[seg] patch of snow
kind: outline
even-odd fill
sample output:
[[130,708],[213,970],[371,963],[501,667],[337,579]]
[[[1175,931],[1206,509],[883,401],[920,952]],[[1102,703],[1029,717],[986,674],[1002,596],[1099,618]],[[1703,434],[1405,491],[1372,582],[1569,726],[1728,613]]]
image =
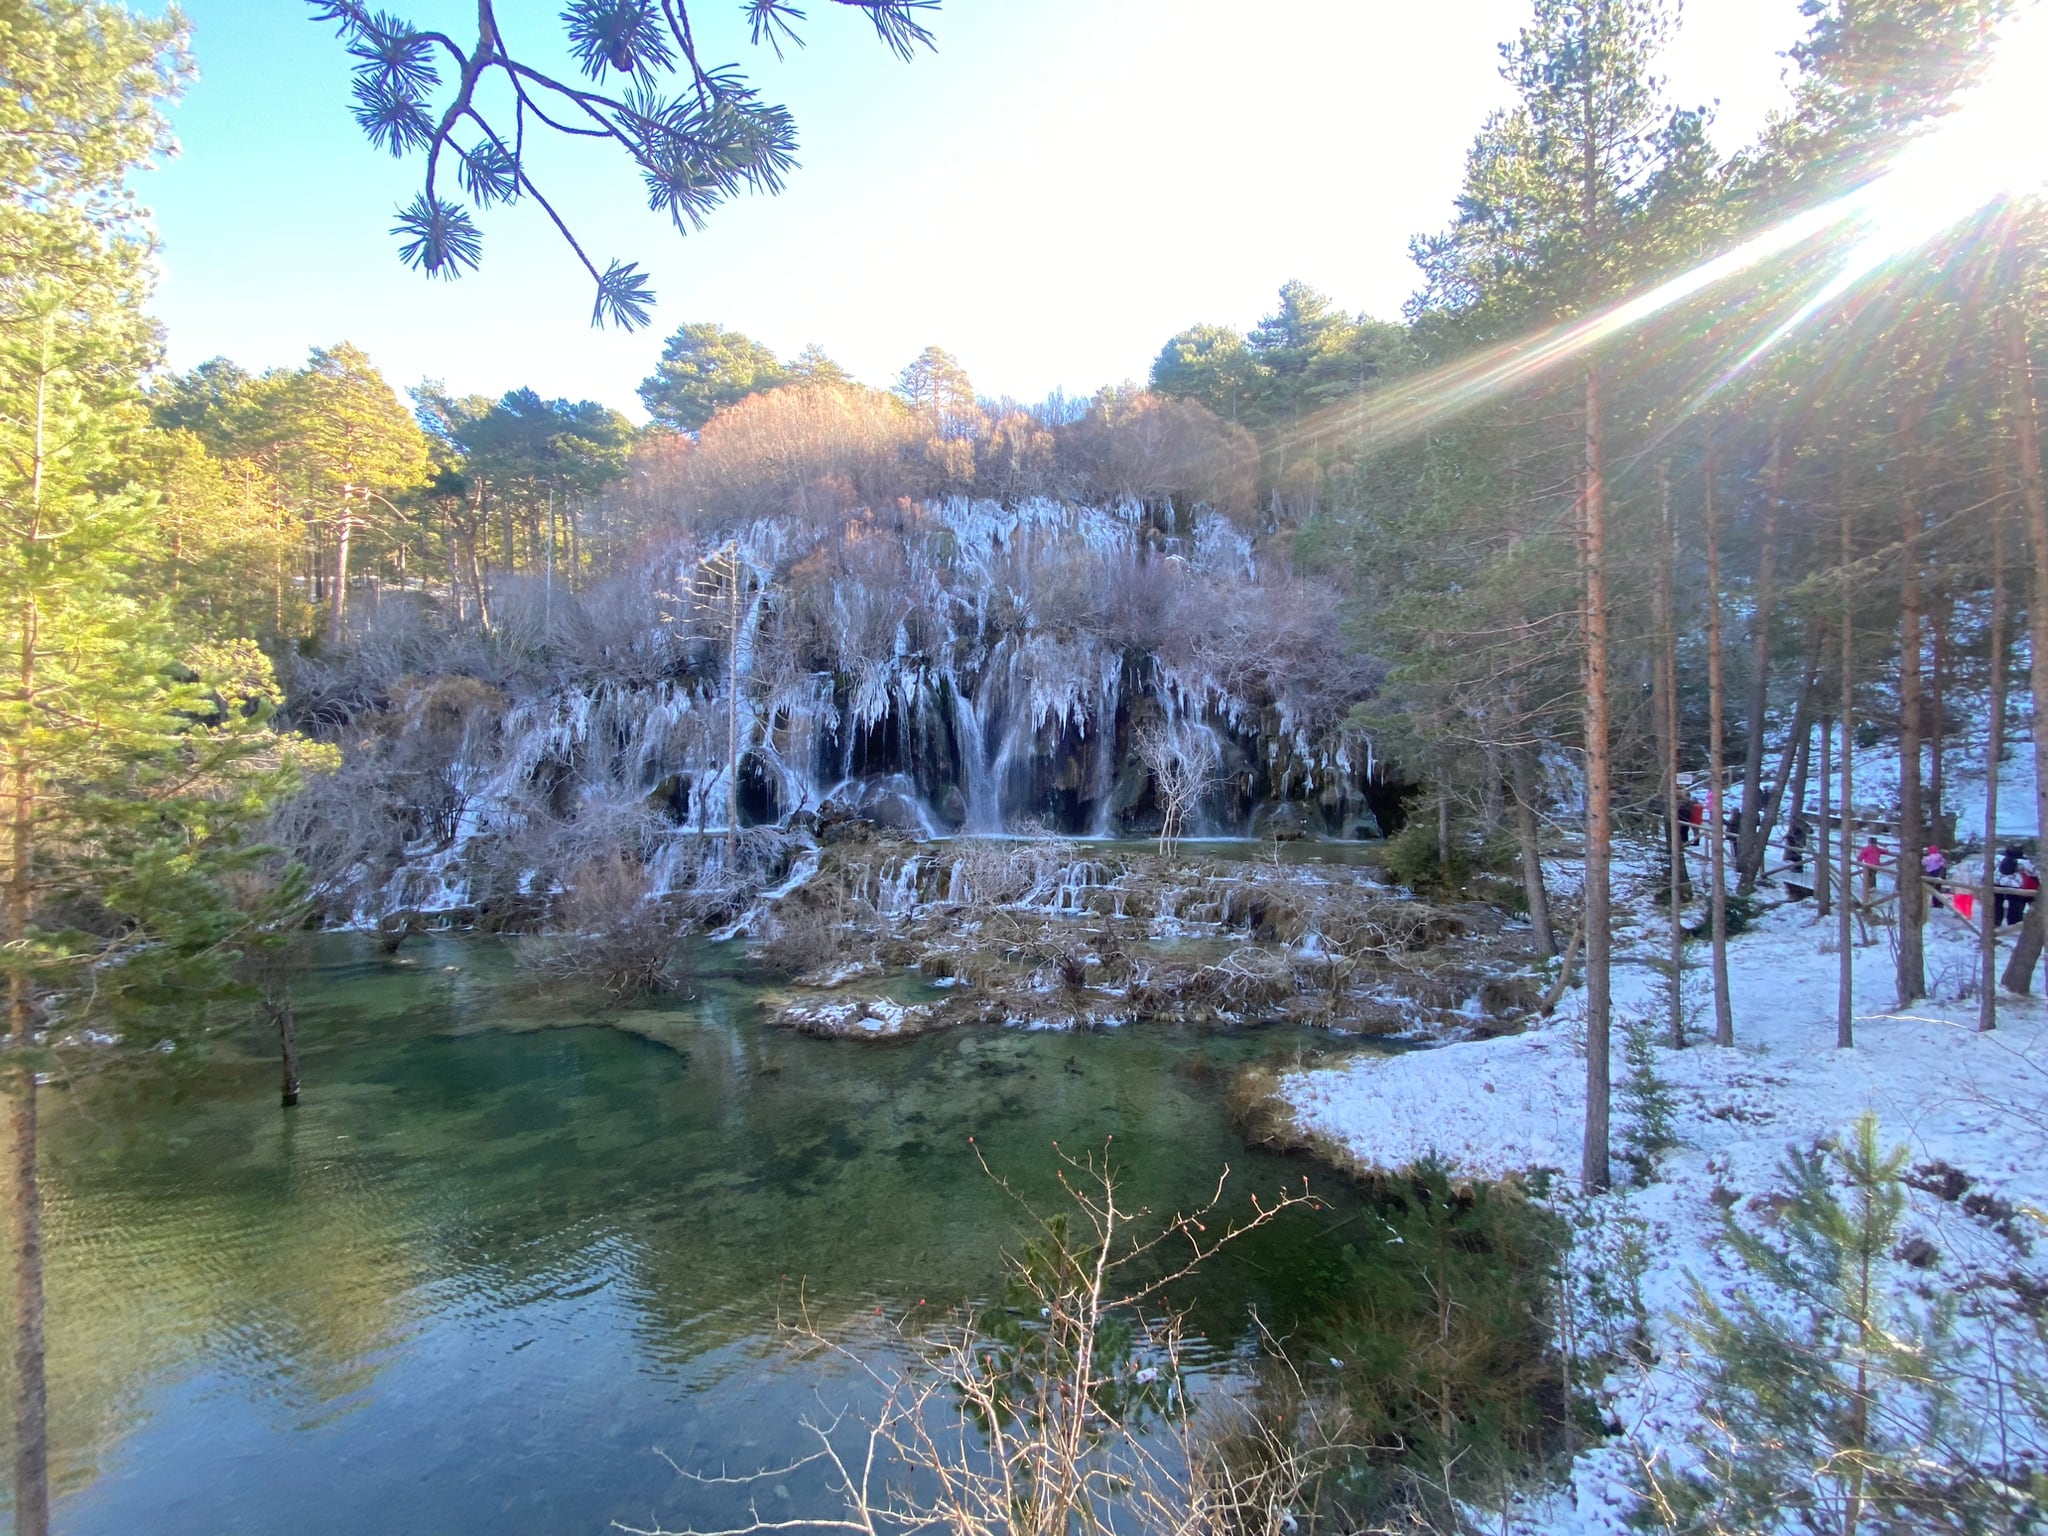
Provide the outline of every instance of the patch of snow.
[[[1979,1192],[2025,1207],[2048,1208],[2048,1139],[2038,1107],[2048,1086],[2048,1004],[2001,996],[1996,1031],[1976,1033],[1976,1000],[1962,994],[1976,975],[1974,937],[1952,922],[1927,928],[1927,974],[1938,998],[1896,1010],[1892,953],[1882,939],[1854,951],[1856,1048],[1835,1048],[1837,973],[1834,920],[1817,921],[1810,903],[1778,908],[1729,946],[1736,1047],[1658,1045],[1655,1071],[1671,1088],[1678,1145],[1663,1156],[1647,1185],[1581,1204],[1644,1222],[1648,1269],[1642,1281],[1656,1363],[1605,1384],[1603,1409],[1645,1448],[1670,1452],[1692,1406],[1687,1379],[1676,1367],[1690,1276],[1724,1297],[1747,1279],[1723,1245],[1721,1210],[1770,1195],[1787,1145],[1809,1146],[1844,1131],[1865,1109],[1876,1111],[1884,1144],[1905,1143],[1914,1163],[1946,1162],[1970,1176]],[[1284,1076],[1280,1091],[1305,1129],[1330,1137],[1364,1163],[1393,1169],[1432,1155],[1471,1177],[1554,1169],[1566,1204],[1580,1164],[1585,1088],[1583,993],[1571,993],[1553,1021],[1518,1036],[1466,1041],[1393,1056],[1365,1056]],[[1565,1487],[1518,1511],[1507,1528],[1534,1536],[1617,1536],[1627,1528],[1626,1477],[1636,1454],[1624,1438],[1582,1453]],[[1647,962],[1662,945],[1662,921],[1654,916],[1616,935],[1614,1081],[1623,1079],[1622,1020],[1665,1018],[1664,983]],[[1932,1195],[1914,1195],[1908,1225],[1941,1251],[1934,1283],[1956,1285],[1978,1265],[2015,1262],[1978,1225]],[[1689,996],[1704,996],[1704,970],[1688,973]],[[1629,1129],[1617,1094],[1615,1144]],[[1705,946],[1693,945],[1691,958],[1704,969]]]

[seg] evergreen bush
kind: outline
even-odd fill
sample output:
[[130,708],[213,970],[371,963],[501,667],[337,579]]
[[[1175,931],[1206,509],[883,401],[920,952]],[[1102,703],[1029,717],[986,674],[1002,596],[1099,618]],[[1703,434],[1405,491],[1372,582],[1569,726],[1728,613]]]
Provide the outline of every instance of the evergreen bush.
[[1788,1190],[1772,1203],[1775,1230],[1753,1230],[1728,1213],[1725,1235],[1745,1274],[1725,1303],[1695,1279],[1685,1328],[1698,1359],[1700,1402],[1675,1461],[1656,1449],[1639,1459],[1637,1526],[1703,1536],[1744,1536],[1767,1532],[2004,1532],[2039,1528],[2041,1511],[2019,1479],[1996,1464],[1988,1416],[1962,1401],[1964,1353],[1952,1330],[1953,1306],[1947,1297],[1924,1298],[1905,1283],[1898,1246],[1906,1204],[1905,1147],[1881,1151],[1876,1118],[1866,1113],[1841,1144],[1789,1152],[1780,1172]]

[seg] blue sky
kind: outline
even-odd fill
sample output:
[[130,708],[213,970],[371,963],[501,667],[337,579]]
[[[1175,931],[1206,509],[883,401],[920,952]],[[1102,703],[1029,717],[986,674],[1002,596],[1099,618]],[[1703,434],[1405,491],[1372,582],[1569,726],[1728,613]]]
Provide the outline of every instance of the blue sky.
[[[368,350],[398,387],[436,376],[460,392],[532,387],[641,414],[633,391],[678,323],[715,319],[789,354],[814,340],[862,378],[884,383],[927,343],[953,350],[983,392],[1030,398],[1143,376],[1166,337],[1197,320],[1250,326],[1289,277],[1308,279],[1347,306],[1392,318],[1414,283],[1407,239],[1446,222],[1467,146],[1487,110],[1505,99],[1495,48],[1525,17],[1523,0],[948,0],[933,21],[940,50],[904,65],[874,43],[863,23],[822,0],[810,6],[809,47],[781,64],[744,42],[736,0],[698,0],[707,54],[740,60],[797,117],[804,163],[781,198],[735,202],[687,239],[645,208],[624,157],[601,146],[549,150],[544,181],[596,258],[640,260],[660,296],[653,326],[631,335],[588,328],[589,283],[535,208],[487,213],[483,271],[448,285],[403,269],[388,229],[418,170],[370,149],[347,114],[347,58],[294,0],[185,0],[202,77],[174,113],[183,153],[140,185],[162,234],[164,271],[156,302],[174,367],[224,354],[251,368],[299,364],[309,348],[347,339]],[[1720,102],[1724,145],[1747,138],[1782,96],[1782,52],[1801,31],[1796,0],[1694,0],[1664,67],[1677,100]],[[500,22],[518,37],[554,35],[558,5],[498,0]],[[420,21],[473,32],[474,8],[444,0],[383,0]]]

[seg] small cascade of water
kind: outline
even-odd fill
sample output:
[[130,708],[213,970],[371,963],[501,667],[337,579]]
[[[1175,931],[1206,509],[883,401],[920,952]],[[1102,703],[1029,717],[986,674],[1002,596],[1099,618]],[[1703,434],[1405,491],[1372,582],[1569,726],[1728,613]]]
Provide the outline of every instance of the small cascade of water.
[[885,861],[869,874],[859,894],[879,916],[890,920],[912,916],[922,904],[922,880],[931,868],[930,862],[917,854]]
[[1109,657],[1100,679],[1100,691],[1094,717],[1096,739],[1089,793],[1094,808],[1089,829],[1089,836],[1106,839],[1114,835],[1113,801],[1118,762],[1118,724],[1121,702],[1123,663],[1121,656]]
[[975,700],[956,680],[950,690],[954,705],[954,725],[958,750],[958,769],[962,793],[966,808],[966,831],[980,835],[999,835],[1003,830],[999,789],[989,783],[989,769],[980,713]]

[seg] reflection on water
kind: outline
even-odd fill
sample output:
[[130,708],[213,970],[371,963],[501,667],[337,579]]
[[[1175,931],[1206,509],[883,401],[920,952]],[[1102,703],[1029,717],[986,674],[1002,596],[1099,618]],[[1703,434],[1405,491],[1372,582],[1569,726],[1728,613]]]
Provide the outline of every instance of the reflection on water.
[[[306,1101],[282,1114],[262,1040],[220,1045],[203,1064],[110,1074],[50,1096],[46,1127],[53,1440],[66,1535],[548,1533],[603,1531],[611,1520],[717,1523],[743,1514],[679,1480],[652,1448],[699,1467],[755,1468],[801,1449],[797,1417],[845,1385],[790,1357],[773,1332],[778,1308],[800,1286],[828,1318],[903,1311],[986,1293],[1019,1214],[974,1162],[969,1136],[1027,1197],[1053,1204],[1053,1141],[1082,1150],[1111,1135],[1129,1196],[1161,1213],[1198,1204],[1228,1162],[1234,1203],[1302,1180],[1303,1167],[1247,1156],[1189,1061],[1244,1059],[1288,1044],[1292,1036],[957,1034],[877,1047],[765,1032],[736,949],[709,955],[694,998],[632,1011],[613,1029],[503,987],[503,954],[488,942],[419,942],[396,964],[351,941],[334,941],[301,999]],[[1350,1213],[1338,1205],[1259,1233],[1188,1296],[1205,1349],[1235,1349],[1252,1304],[1278,1319],[1315,1300],[1326,1229]]]

